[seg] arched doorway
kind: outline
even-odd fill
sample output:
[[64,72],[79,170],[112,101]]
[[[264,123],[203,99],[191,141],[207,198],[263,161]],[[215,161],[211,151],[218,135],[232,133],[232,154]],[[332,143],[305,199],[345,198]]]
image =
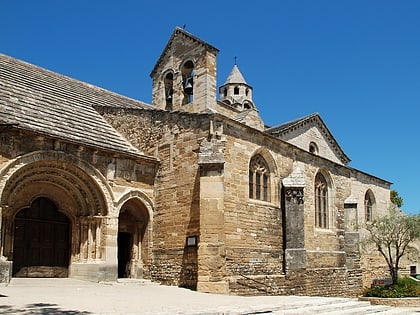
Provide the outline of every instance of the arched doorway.
[[50,199],[43,197],[38,197],[32,202],[30,207],[22,209],[16,214],[14,222],[13,265],[13,276],[18,277],[68,277],[70,237],[70,221],[64,214],[59,212],[56,206]]
[[135,219],[129,214],[125,213],[120,216],[119,220],[118,243],[118,278],[130,278],[131,274],[133,253],[133,238],[136,234]]
[[148,247],[141,245],[145,242],[147,227],[149,220],[149,215],[146,208],[142,202],[134,198],[127,201],[122,207],[120,211],[118,229],[118,278],[142,278],[144,271],[144,259],[146,259]]

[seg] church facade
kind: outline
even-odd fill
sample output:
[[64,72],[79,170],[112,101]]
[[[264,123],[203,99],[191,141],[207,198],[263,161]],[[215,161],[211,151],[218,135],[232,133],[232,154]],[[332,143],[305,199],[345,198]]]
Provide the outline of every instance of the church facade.
[[216,48],[180,28],[176,28],[150,74],[153,81],[152,105],[137,101],[0,54],[0,280],[7,283],[11,277],[70,277],[94,281],[114,281],[121,277],[150,279],[161,283],[186,287],[200,291],[233,294],[357,295],[371,277],[374,266],[365,266],[359,244],[362,232],[360,226],[387,211],[390,200],[390,182],[350,167],[349,160],[318,113],[271,127],[265,126],[252,97],[253,90],[235,64],[223,86],[216,86]]

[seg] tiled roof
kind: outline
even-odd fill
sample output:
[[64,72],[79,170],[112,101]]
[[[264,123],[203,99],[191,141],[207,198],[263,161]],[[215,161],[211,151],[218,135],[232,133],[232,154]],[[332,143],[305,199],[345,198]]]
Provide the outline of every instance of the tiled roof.
[[236,64],[235,64],[233,68],[224,85],[231,84],[247,84],[244,78]]
[[104,105],[116,107],[132,108],[147,107],[146,104],[88,84],[44,69],[16,59],[0,54],[0,120],[4,123],[18,124],[18,128],[97,148],[137,155],[142,154],[126,140],[109,124],[102,117],[92,106],[99,105]]

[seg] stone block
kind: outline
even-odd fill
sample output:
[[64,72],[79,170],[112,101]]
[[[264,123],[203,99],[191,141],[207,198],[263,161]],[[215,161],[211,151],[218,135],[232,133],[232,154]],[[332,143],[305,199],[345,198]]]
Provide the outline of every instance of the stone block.
[[12,262],[10,261],[6,261],[0,260],[0,283],[6,283],[6,284],[10,282],[12,275]]
[[306,268],[306,250],[304,249],[286,249],[286,269],[289,270],[302,269]]
[[72,278],[89,281],[96,282],[110,282],[117,281],[117,265],[107,264],[83,263],[79,264],[73,263],[70,269],[69,276]]
[[200,281],[200,278],[197,284],[197,291],[200,292],[208,293],[223,294],[228,294],[229,292],[229,284],[227,281],[211,282]]

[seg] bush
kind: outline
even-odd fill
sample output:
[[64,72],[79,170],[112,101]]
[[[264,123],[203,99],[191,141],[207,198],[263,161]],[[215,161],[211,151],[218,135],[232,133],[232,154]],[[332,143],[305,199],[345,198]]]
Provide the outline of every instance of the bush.
[[362,296],[369,297],[392,298],[413,297],[420,297],[420,284],[409,278],[407,277],[398,279],[398,283],[394,285],[383,286],[379,286],[365,289]]

